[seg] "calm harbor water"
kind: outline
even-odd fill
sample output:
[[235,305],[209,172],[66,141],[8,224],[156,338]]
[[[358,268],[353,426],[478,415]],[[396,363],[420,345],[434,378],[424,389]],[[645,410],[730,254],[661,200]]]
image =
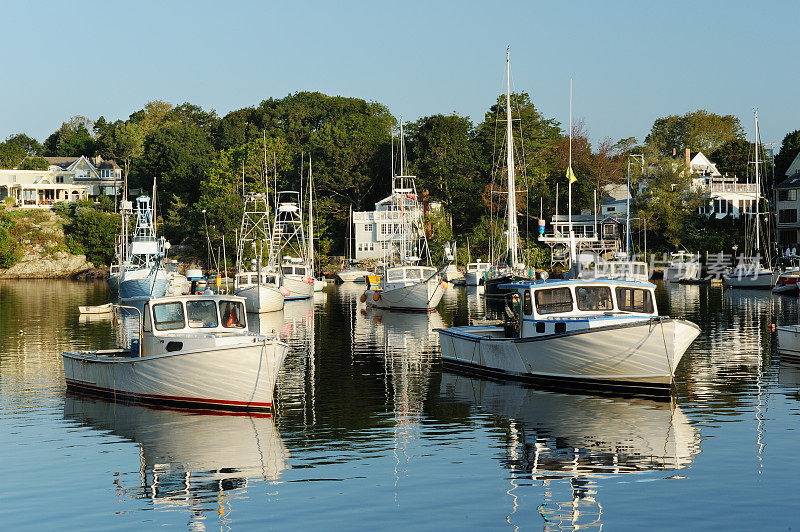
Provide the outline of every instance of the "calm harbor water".
[[358,299],[363,287],[354,284],[330,287],[312,301],[287,303],[285,311],[251,318],[251,329],[278,333],[293,347],[278,381],[276,414],[272,417],[210,415],[111,402],[65,392],[60,351],[111,347],[124,339],[110,321],[80,318],[76,306],[107,302],[105,283],[76,283],[65,281],[0,281],[0,527],[5,530],[129,530],[167,526],[186,530],[411,528],[431,530],[477,528],[508,530],[787,529],[797,524],[800,503],[792,487],[800,476],[797,454],[800,424],[800,366],[782,361],[767,325],[799,322],[797,299],[763,293],[690,286],[658,287],[660,311],[696,322],[703,331],[679,366],[674,402],[556,393],[442,372],[435,327],[462,323],[487,312],[483,298],[473,289],[455,288],[447,293],[438,313],[427,315],[366,311]]

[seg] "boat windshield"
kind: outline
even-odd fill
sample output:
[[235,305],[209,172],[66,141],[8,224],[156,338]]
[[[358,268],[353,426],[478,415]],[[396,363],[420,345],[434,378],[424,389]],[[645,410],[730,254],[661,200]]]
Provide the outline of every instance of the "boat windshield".
[[613,306],[611,290],[608,286],[580,286],[575,290],[578,309],[584,311],[609,311],[613,310]]
[[549,314],[567,312],[571,312],[573,308],[572,294],[569,288],[565,287],[540,290],[536,290],[535,295],[536,309],[539,314]]
[[629,312],[635,312],[652,314],[654,310],[651,294],[649,290],[639,288],[617,287],[616,292],[617,302],[619,310]]
[[387,273],[387,279],[390,281],[395,281],[402,280],[404,277],[404,271],[401,269],[390,269]]
[[153,315],[155,326],[158,331],[181,329],[185,327],[183,305],[179,302],[172,302],[153,305]]
[[284,275],[291,275],[295,272],[294,271],[292,266],[285,266],[281,268]]
[[222,325],[226,328],[237,328],[242,329],[246,327],[245,309],[242,303],[238,301],[220,301],[219,304],[220,315],[222,316]]
[[204,328],[217,327],[218,325],[216,306],[213,300],[202,300],[200,301],[187,301],[186,306],[187,317],[189,326],[193,328]]

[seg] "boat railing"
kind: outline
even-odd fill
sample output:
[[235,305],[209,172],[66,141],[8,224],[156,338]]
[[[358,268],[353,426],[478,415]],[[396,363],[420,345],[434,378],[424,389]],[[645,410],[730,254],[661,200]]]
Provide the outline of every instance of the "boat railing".
[[141,357],[141,345],[143,337],[143,321],[142,312],[139,308],[134,306],[114,304],[113,306],[114,312],[114,321],[118,322],[119,319],[117,311],[118,309],[135,310],[138,316],[138,348],[136,354],[137,357]]

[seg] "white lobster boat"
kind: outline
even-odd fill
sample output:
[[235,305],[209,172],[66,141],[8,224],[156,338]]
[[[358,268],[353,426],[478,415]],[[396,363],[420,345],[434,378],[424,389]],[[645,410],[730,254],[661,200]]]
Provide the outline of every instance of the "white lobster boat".
[[240,272],[236,275],[234,294],[245,299],[245,305],[247,312],[258,313],[274,312],[283,309],[285,297],[290,293],[287,288],[279,286],[278,275],[260,272],[260,281],[258,272]]
[[659,395],[669,392],[675,370],[683,355],[700,331],[694,323],[658,315],[652,284],[626,281],[590,280],[512,282],[504,287],[516,292],[520,302],[516,322],[499,325],[457,327],[439,329],[442,360],[445,365],[477,373],[568,387],[614,390]]
[[477,262],[475,263],[468,263],[466,268],[465,281],[467,286],[476,286],[483,285],[486,273],[491,269],[491,263],[485,262]]
[[185,296],[150,299],[144,303],[143,317],[139,318],[139,333],[129,349],[62,353],[67,388],[127,400],[217,409],[267,411],[271,409],[276,379],[289,347],[278,339],[248,332],[243,297],[208,295]]
[[448,285],[440,279],[439,273],[435,268],[426,266],[399,266],[387,269],[378,288],[368,288],[364,293],[365,301],[368,306],[385,309],[415,311],[433,311],[439,304]]

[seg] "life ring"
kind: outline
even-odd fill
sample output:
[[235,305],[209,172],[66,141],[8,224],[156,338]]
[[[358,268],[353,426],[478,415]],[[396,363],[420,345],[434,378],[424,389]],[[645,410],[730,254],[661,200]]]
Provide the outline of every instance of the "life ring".
[[366,302],[367,297],[366,294],[362,294],[360,297],[360,302],[362,303]]
[[374,293],[373,294],[373,301],[379,301],[381,298],[380,294],[376,292]]

